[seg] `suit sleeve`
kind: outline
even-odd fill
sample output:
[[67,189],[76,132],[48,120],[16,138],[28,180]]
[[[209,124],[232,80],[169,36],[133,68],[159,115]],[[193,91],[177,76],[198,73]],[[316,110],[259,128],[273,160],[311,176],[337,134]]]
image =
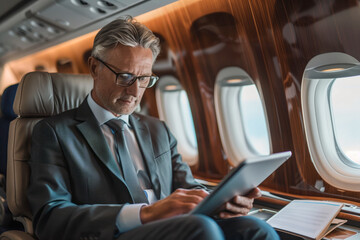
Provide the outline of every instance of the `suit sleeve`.
[[51,125],[46,121],[42,121],[34,127],[32,141],[31,158],[29,162],[31,171],[30,180],[28,191],[28,199],[33,215],[33,224],[36,235],[41,239],[57,239],[61,240],[80,239],[113,239],[116,229],[115,224],[117,215],[121,209],[122,205],[94,204],[88,204],[78,205],[72,202],[71,182],[67,165],[55,131]]

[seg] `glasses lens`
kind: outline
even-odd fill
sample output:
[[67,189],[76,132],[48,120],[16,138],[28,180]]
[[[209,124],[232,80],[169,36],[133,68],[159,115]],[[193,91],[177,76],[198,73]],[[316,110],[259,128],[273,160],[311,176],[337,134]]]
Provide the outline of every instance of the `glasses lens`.
[[150,79],[150,77],[148,76],[141,76],[137,78],[139,82],[140,87],[147,87],[149,83]]
[[137,79],[140,87],[145,88],[149,88],[153,86],[159,78],[156,76],[140,76],[138,77],[130,73],[119,73],[118,75],[117,73],[116,83],[117,85],[124,86],[131,86]]
[[155,84],[159,78],[158,76],[151,76],[149,77],[149,81],[147,87],[148,88],[149,88],[155,85]]
[[129,73],[120,73],[117,75],[116,82],[117,84],[123,86],[130,86],[135,80],[136,78],[137,77]]

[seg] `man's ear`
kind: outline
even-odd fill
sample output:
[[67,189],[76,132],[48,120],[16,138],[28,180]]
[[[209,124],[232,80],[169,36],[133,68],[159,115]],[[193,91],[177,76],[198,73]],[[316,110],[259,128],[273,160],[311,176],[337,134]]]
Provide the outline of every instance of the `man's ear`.
[[96,74],[97,76],[98,66],[98,61],[92,56],[91,55],[88,59],[88,64],[91,76],[94,78],[95,78]]

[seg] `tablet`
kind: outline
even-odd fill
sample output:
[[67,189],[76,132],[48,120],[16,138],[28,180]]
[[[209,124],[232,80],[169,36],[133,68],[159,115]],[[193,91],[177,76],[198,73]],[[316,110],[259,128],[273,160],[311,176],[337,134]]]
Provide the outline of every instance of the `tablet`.
[[210,216],[223,204],[232,198],[237,195],[245,195],[251,191],[254,188],[261,184],[264,180],[287,160],[291,156],[291,152],[287,151],[264,156],[260,156],[253,158],[246,159],[230,172],[208,196],[196,207],[189,214],[202,214]]

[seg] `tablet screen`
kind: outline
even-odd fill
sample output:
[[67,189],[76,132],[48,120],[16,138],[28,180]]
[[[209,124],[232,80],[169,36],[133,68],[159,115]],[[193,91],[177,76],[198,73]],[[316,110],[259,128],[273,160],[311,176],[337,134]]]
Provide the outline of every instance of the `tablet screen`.
[[259,185],[291,156],[291,151],[276,153],[269,155],[246,159],[230,172],[219,184],[212,193],[207,196],[199,205],[190,212],[190,214],[202,214],[210,216],[221,206],[232,198],[237,195],[245,195],[251,191],[251,190]]

